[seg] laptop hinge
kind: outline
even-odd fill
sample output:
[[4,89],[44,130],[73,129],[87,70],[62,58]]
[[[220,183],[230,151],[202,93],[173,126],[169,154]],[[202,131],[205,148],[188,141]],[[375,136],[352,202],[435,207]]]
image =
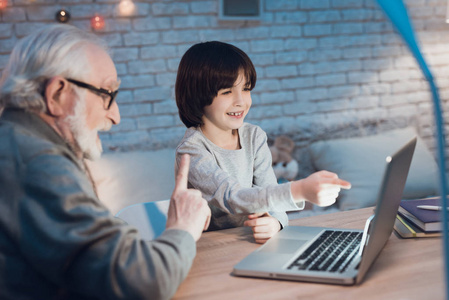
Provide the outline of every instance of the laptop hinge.
[[359,251],[359,256],[362,257],[364,250],[369,241],[369,236],[370,238],[369,232],[371,224],[372,221],[375,215],[371,215],[366,221],[365,226],[363,233]]

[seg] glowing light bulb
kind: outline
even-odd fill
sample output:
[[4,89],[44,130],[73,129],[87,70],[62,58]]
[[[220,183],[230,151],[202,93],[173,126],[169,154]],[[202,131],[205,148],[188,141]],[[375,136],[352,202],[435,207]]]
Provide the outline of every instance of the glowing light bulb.
[[121,0],[121,1],[118,6],[119,12],[121,15],[128,16],[132,14],[135,10],[135,5],[132,0]]
[[70,13],[67,11],[63,9],[60,9],[56,14],[56,20],[61,23],[65,23],[69,21],[70,19]]
[[96,14],[91,18],[91,27],[96,30],[98,30],[103,29],[105,25],[105,21],[103,16]]
[[8,4],[8,0],[0,0],[0,9],[2,9],[6,8]]

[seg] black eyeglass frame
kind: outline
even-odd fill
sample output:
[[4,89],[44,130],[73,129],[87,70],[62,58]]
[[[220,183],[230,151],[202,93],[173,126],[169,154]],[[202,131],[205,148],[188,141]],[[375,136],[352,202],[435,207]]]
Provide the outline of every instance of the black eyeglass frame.
[[92,85],[76,80],[68,78],[66,78],[66,80],[82,88],[85,88],[98,94],[103,94],[109,96],[110,98],[109,102],[105,107],[106,110],[109,110],[113,103],[119,91],[119,90],[114,91],[105,89],[103,88],[98,88]]

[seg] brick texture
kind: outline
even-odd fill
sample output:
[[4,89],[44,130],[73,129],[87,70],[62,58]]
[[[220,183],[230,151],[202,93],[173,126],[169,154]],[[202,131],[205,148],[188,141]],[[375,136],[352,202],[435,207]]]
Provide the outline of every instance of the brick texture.
[[[259,125],[268,133],[270,142],[278,134],[288,134],[297,143],[296,158],[300,161],[309,143],[318,139],[326,139],[370,134],[408,125],[415,126],[429,148],[435,150],[431,96],[426,82],[414,59],[374,0],[262,0],[263,12],[260,21],[225,21],[218,18],[218,1],[206,0],[178,1],[152,0],[134,0],[137,10],[129,16],[121,15],[118,9],[119,0],[104,0],[30,1],[9,1],[9,6],[0,11],[0,73],[5,66],[10,52],[18,39],[47,24],[55,22],[54,15],[62,6],[73,15],[70,23],[85,30],[93,31],[89,24],[89,18],[97,12],[105,16],[106,26],[95,33],[106,40],[112,51],[122,83],[118,101],[122,115],[122,124],[102,135],[106,151],[141,149],[153,149],[176,146],[185,130],[179,119],[174,98],[176,72],[181,56],[193,44],[208,40],[219,40],[231,43],[243,49],[252,58],[258,73],[258,83],[253,91],[253,107],[246,120]],[[438,84],[444,108],[449,109],[449,26],[445,22],[446,0],[405,0],[422,49]],[[446,118],[446,128],[449,128],[449,118]]]

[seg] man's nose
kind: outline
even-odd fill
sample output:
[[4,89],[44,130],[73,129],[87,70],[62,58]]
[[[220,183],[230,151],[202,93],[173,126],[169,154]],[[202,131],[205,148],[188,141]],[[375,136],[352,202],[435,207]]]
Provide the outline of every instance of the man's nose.
[[116,125],[120,123],[120,115],[119,108],[117,102],[114,102],[111,106],[109,110],[108,111],[107,117],[111,120],[114,125]]

